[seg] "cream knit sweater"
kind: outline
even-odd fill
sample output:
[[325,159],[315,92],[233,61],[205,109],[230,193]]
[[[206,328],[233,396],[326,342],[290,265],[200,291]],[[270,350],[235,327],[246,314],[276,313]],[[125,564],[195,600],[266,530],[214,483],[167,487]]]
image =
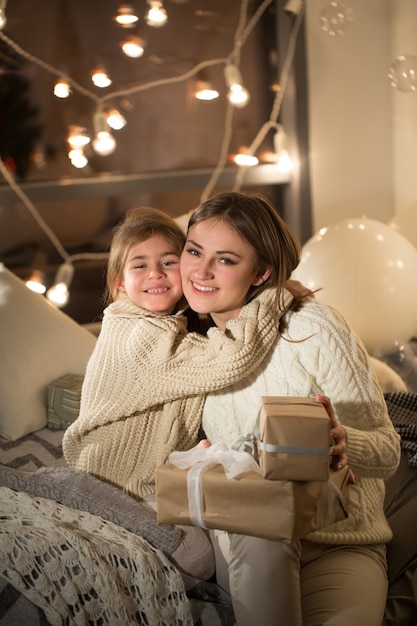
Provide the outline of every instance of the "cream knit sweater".
[[[182,315],[159,317],[135,306],[125,297],[113,303],[105,310],[101,332],[87,367],[81,398],[80,415],[64,434],[63,443],[64,456],[70,467],[88,472],[125,490],[132,495],[143,497],[155,492],[154,477],[156,467],[165,462],[171,451],[188,449],[197,443],[205,392],[225,387],[245,377],[262,361],[277,337],[277,323],[272,314],[274,306],[274,292],[269,290],[244,308],[238,318],[229,322],[225,333],[216,328],[210,329],[207,337],[187,332],[186,321]],[[287,292],[283,305],[288,307],[293,297]]]
[[317,392],[330,398],[340,421],[346,431],[348,461],[356,477],[356,485],[351,487],[350,510],[348,519],[310,535],[309,539],[326,543],[349,544],[386,542],[393,536],[383,513],[384,482],[396,469],[400,456],[400,439],[389,418],[381,389],[369,364],[365,348],[340,315],[317,301],[309,298],[300,311],[287,314],[288,330],[278,339],[262,364],[245,379],[226,390],[208,394],[203,411],[203,428],[208,439],[212,442],[222,441],[230,445],[240,437],[251,432],[255,423],[261,395],[295,396],[314,397]]

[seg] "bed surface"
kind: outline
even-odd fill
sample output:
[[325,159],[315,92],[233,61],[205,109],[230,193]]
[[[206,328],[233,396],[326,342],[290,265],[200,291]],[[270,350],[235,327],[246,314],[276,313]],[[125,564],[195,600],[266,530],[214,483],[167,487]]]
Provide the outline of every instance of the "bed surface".
[[[55,431],[45,428],[16,441],[11,441],[0,438],[0,484],[12,489],[21,490],[33,495],[48,498],[110,520],[132,533],[137,533],[166,554],[170,554],[178,541],[178,533],[170,525],[162,528],[157,525],[155,513],[145,503],[134,500],[119,490],[92,477],[67,468],[62,453],[61,442],[64,431]],[[387,549],[389,564],[389,590],[386,614],[383,626],[413,626],[417,621],[417,393],[385,393],[387,405],[395,426],[402,436],[402,457],[400,467],[394,476],[387,481],[385,506],[387,516],[395,536]],[[234,622],[230,598],[213,580],[208,582],[183,575],[187,595],[192,607],[193,623],[203,626],[231,626]],[[5,580],[0,577],[0,626],[47,624],[44,614]]]

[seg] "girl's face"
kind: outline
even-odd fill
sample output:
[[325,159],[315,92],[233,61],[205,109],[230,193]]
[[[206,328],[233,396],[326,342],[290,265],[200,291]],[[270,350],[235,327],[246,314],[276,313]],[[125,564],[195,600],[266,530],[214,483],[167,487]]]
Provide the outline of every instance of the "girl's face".
[[271,271],[267,270],[262,272],[258,266],[254,249],[233,230],[227,223],[215,218],[211,218],[192,226],[189,230],[186,243],[181,258],[180,266],[184,294],[191,309],[199,313],[209,313],[218,327],[224,329],[227,321],[238,316],[240,310],[247,300],[248,292],[251,286],[260,285],[268,278]]
[[125,292],[131,301],[140,307],[161,315],[169,315],[173,313],[176,305],[183,295],[179,267],[179,256],[174,249],[171,243],[166,240],[162,235],[155,235],[144,241],[133,245],[129,251],[122,278],[118,286],[121,291]]

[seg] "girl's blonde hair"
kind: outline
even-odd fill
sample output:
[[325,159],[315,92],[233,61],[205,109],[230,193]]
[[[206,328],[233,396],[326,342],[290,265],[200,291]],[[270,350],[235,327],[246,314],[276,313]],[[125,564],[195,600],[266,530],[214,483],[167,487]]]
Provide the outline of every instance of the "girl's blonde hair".
[[268,279],[259,286],[254,286],[249,290],[247,300],[250,300],[267,288],[276,288],[277,298],[277,312],[281,308],[280,296],[285,283],[299,263],[301,251],[301,244],[271,203],[264,196],[237,192],[228,192],[219,194],[205,201],[195,209],[189,221],[188,228],[194,225],[213,218],[226,223],[245,241],[252,247],[255,252],[260,272],[270,267],[271,273]]
[[137,207],[129,210],[122,221],[114,228],[107,268],[107,285],[105,297],[105,302],[109,304],[119,298],[118,284],[122,279],[129,252],[132,246],[146,240],[155,235],[161,235],[172,245],[175,252],[180,256],[185,242],[185,234],[173,218],[159,209],[148,207]]

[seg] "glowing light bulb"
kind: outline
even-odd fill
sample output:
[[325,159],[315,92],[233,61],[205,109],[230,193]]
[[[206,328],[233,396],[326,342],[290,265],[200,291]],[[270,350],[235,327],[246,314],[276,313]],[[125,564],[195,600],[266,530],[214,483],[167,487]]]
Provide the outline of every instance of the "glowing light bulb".
[[93,141],[93,147],[96,153],[105,156],[112,154],[114,151],[116,146],[116,142],[114,138],[109,131],[102,131],[98,133]]
[[134,7],[130,4],[126,3],[120,5],[118,9],[118,14],[113,19],[121,26],[125,28],[129,28],[134,26],[139,19],[135,12]]
[[237,165],[247,167],[252,167],[258,164],[259,162],[258,158],[254,155],[248,153],[248,149],[245,147],[241,147],[236,155],[233,156],[233,160]]
[[249,101],[249,94],[246,88],[240,85],[232,85],[227,95],[229,102],[233,105],[238,108],[243,108]]
[[414,92],[417,88],[417,57],[410,55],[402,55],[395,58],[388,72],[388,77],[392,86],[397,89],[404,92]]
[[69,151],[68,156],[72,165],[78,169],[81,169],[87,166],[88,160],[81,148],[76,148]]
[[114,108],[107,112],[106,117],[107,124],[114,130],[119,130],[126,126],[126,120],[122,114],[118,110]]
[[100,110],[94,114],[94,120],[95,137],[92,143],[95,152],[103,156],[106,156],[114,152],[116,145],[116,141],[109,131],[109,128],[104,113]]
[[26,285],[30,290],[34,292],[43,295],[46,291],[46,287],[44,283],[45,278],[44,273],[39,270],[34,270],[30,278],[26,281]]
[[69,145],[73,148],[81,148],[87,145],[90,141],[90,137],[86,134],[86,130],[79,126],[72,125],[69,129],[69,132],[67,140]]
[[6,27],[7,19],[5,9],[6,8],[7,0],[0,0],[0,30],[4,29],[5,25]]
[[219,97],[219,92],[213,88],[210,82],[204,81],[197,81],[196,84],[195,98],[201,100],[206,101],[210,101],[215,99]]
[[69,287],[73,277],[74,269],[72,263],[63,263],[58,269],[53,286],[47,291],[46,296],[48,300],[59,308],[65,307],[69,300]]
[[121,47],[124,54],[129,57],[134,58],[140,58],[144,54],[144,50],[146,45],[145,41],[139,36],[131,36],[125,41],[121,43]]
[[232,105],[238,108],[242,108],[248,104],[250,98],[248,90],[244,87],[241,75],[239,69],[233,64],[229,64],[225,66],[224,71],[225,80],[228,87],[228,91],[227,98]]
[[98,69],[94,70],[91,76],[94,85],[100,88],[105,88],[111,85],[112,81],[111,80],[104,69],[102,68],[96,68]]
[[55,83],[54,88],[54,95],[57,97],[62,98],[68,98],[71,92],[70,86],[67,80],[65,79],[60,79]]
[[288,151],[288,144],[287,137],[282,125],[278,125],[277,131],[273,137],[275,155],[274,158],[278,170],[283,173],[287,173],[293,170],[293,163]]
[[161,1],[157,0],[147,0],[150,7],[145,17],[145,19],[148,25],[154,27],[159,27],[163,26],[167,22],[168,18],[166,11],[163,6]]

